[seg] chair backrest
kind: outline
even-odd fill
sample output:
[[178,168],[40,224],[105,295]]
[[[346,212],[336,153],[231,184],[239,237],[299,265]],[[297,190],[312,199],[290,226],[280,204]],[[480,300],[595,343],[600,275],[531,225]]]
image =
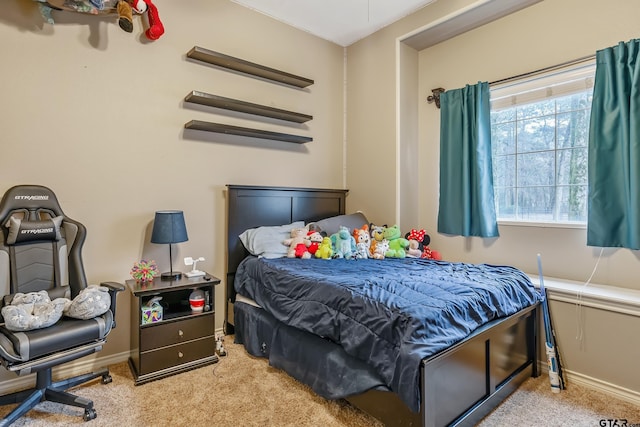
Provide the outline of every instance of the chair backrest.
[[86,285],[86,280],[81,253],[86,233],[85,227],[64,214],[53,191],[46,187],[34,185],[20,185],[8,189],[0,202],[0,227],[2,231],[0,239],[0,294],[3,298],[2,305],[7,296],[20,292],[25,293],[46,290],[52,299],[59,297],[74,298]]

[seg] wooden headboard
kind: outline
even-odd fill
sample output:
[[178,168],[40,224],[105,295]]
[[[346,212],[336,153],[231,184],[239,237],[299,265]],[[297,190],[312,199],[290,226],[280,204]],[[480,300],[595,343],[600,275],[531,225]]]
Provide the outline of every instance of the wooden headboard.
[[237,268],[240,263],[248,254],[238,236],[247,229],[262,226],[276,226],[290,223],[297,221],[313,222],[325,218],[345,213],[345,201],[348,190],[342,189],[328,189],[227,185],[228,190],[227,199],[227,254],[226,297],[227,303],[225,317],[225,328],[227,334],[233,333],[233,303],[235,299],[234,279]]

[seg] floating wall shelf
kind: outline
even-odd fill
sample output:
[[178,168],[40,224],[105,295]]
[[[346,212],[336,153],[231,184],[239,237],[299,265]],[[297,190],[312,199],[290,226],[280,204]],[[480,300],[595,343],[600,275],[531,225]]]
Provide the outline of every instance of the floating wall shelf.
[[223,124],[194,120],[192,120],[184,125],[186,129],[188,129],[227,134],[232,135],[275,140],[300,144],[312,141],[312,137],[307,137],[282,133],[260,130]]
[[278,82],[300,88],[304,88],[313,84],[313,80],[302,77],[267,67],[227,55],[200,47],[195,46],[187,53],[187,57],[218,66],[232,70]]
[[185,97],[185,101],[187,102],[235,111],[293,122],[298,123],[303,123],[312,119],[312,116],[271,107],[219,96],[197,91],[193,91]]

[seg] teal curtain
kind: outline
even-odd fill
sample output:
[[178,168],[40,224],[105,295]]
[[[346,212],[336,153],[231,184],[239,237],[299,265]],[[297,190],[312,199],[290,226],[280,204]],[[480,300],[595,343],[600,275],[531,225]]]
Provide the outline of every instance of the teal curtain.
[[460,89],[448,90],[440,95],[441,112],[440,143],[440,191],[438,221],[438,232],[453,235],[487,237],[495,237],[499,236],[495,210],[492,168],[491,145],[489,86],[488,82],[480,82],[476,85],[468,85]]
[[587,246],[612,247],[621,247],[640,250],[640,63],[640,39],[632,41],[598,51],[596,55],[596,69],[589,135],[588,179],[589,185],[587,239]]

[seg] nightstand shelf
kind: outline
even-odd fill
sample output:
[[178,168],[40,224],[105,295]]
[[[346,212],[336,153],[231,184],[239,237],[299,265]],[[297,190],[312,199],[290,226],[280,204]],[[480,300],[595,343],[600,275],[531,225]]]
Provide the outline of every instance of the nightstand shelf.
[[196,130],[219,133],[256,138],[275,140],[300,144],[312,141],[312,137],[307,137],[282,133],[261,130],[210,122],[196,120],[192,120],[185,124],[186,129]]
[[303,123],[311,120],[313,116],[275,108],[234,99],[228,98],[194,90],[185,97],[185,102],[187,102],[208,106],[229,110],[255,115],[298,123]]
[[187,53],[187,57],[217,66],[277,82],[300,88],[304,88],[313,84],[313,80],[268,67],[237,58],[200,47],[195,46]]
[[[208,275],[188,279],[185,275],[180,280],[164,281],[158,278],[150,283],[141,284],[129,279],[127,285],[134,296],[131,311],[131,355],[129,363],[136,385],[144,383],[217,362],[218,358],[215,352],[215,309],[214,286],[220,283],[220,279]],[[162,320],[143,324],[142,308],[154,297],[161,297],[160,304],[162,308]],[[205,296],[205,309],[201,312],[192,311],[189,304],[189,295],[195,290],[201,290]]]

